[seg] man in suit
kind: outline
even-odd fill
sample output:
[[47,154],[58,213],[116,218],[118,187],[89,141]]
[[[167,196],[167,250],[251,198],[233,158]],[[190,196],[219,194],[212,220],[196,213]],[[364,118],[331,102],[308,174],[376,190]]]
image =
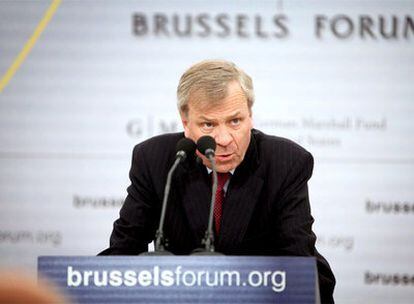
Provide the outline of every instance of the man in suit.
[[[254,98],[252,80],[247,74],[232,63],[226,61],[210,60],[193,65],[181,77],[177,92],[179,110],[185,133],[161,135],[147,140],[134,148],[130,177],[131,183],[128,189],[128,195],[121,210],[119,219],[115,221],[109,248],[100,254],[134,255],[148,250],[148,244],[153,240],[159,219],[167,173],[175,158],[175,144],[184,136],[196,141],[205,134],[214,138],[217,144],[215,159],[217,171],[222,179],[221,191],[220,210],[215,210],[215,250],[228,255],[259,255],[316,256],[317,262],[322,303],[333,303],[334,276],[327,262],[315,249],[316,236],[312,231],[313,219],[310,212],[307,183],[313,172],[313,156],[298,145],[287,139],[267,135],[253,128],[252,109]],[[200,247],[207,225],[211,195],[210,161],[198,151],[178,168],[173,177],[164,230],[165,235],[168,240],[167,249],[175,254],[188,254]]]

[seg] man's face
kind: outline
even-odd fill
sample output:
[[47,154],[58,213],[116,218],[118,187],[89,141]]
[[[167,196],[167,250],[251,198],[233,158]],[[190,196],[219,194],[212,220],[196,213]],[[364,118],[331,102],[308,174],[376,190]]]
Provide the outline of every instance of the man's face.
[[[251,113],[248,107],[247,100],[238,82],[231,82],[228,86],[227,96],[219,103],[215,104],[209,104],[203,94],[194,94],[190,97],[187,115],[182,113],[181,117],[185,132],[185,136],[196,142],[201,136],[208,135],[214,138],[217,144],[215,155],[216,167],[218,172],[224,173],[236,168],[243,160],[250,142],[252,123]],[[197,151],[198,156],[200,156],[206,166],[211,168],[211,164],[206,157],[202,155]]]

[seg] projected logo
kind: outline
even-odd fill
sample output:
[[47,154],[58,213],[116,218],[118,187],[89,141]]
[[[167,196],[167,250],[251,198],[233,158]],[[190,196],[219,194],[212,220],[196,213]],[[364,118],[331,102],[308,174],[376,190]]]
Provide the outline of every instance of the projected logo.
[[136,139],[144,139],[155,135],[167,133],[172,133],[181,131],[181,124],[178,119],[174,116],[168,117],[155,117],[150,115],[134,118],[129,120],[126,125],[126,132],[129,137]]
[[391,215],[396,214],[409,215],[407,214],[414,215],[414,202],[405,200],[395,200],[391,201],[383,200],[375,200],[367,199],[365,202],[365,209],[368,214],[384,214]]
[[355,244],[355,240],[354,236],[346,235],[318,235],[317,242],[317,247],[320,248],[328,249],[337,250],[345,252],[352,252],[354,248]]
[[124,198],[118,197],[105,197],[87,196],[79,195],[75,194],[74,196],[73,194],[73,207],[76,209],[90,208],[95,209],[101,209],[112,208],[119,209],[122,205],[124,201]]
[[188,37],[209,38],[213,37],[222,38],[236,37],[246,39],[252,38],[271,39],[280,39],[289,37],[289,32],[287,24],[288,20],[287,16],[283,14],[277,14],[269,16],[265,16],[258,14],[233,14],[226,12],[215,14],[208,13],[190,14],[173,14],[159,13],[151,14],[140,12],[132,14],[132,31],[135,36],[140,37],[150,36],[163,37]]
[[[264,15],[259,13],[245,14],[237,14],[229,12],[223,12],[215,14],[201,12],[197,14],[185,13],[179,14],[135,12],[132,16],[132,33],[137,37],[145,37],[150,36],[162,38],[233,38],[251,39],[258,38],[263,40],[270,39],[284,39],[289,37],[292,31],[289,26],[290,18],[284,13]],[[343,14],[323,15],[313,15],[311,20],[305,20],[309,25],[309,29],[313,26],[315,38],[319,40],[326,38],[332,38],[342,40],[351,40],[355,38],[374,41],[379,40],[387,41],[408,40],[414,37],[414,18],[409,15],[364,14],[350,15]]]
[[62,233],[57,230],[40,230],[36,231],[24,230],[0,230],[0,245],[30,244],[35,244],[45,246],[58,247],[62,244],[63,240]]
[[378,39],[389,40],[408,39],[414,37],[414,22],[412,17],[408,15],[404,16],[390,15],[366,15],[350,16],[342,14],[332,16],[320,15],[315,15],[315,34],[318,39],[324,38],[329,35],[338,39],[347,39],[356,38],[376,40]]
[[364,283],[367,285],[379,285],[400,286],[414,286],[414,274],[404,273],[381,273],[369,271],[366,271],[364,277]]

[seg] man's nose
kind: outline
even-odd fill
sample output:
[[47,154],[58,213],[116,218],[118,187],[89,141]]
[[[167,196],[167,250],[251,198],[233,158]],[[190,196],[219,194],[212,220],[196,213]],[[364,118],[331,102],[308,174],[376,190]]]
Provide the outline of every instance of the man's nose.
[[215,141],[216,141],[217,145],[222,146],[227,146],[232,142],[233,138],[226,126],[220,126],[215,130],[217,131],[214,137]]

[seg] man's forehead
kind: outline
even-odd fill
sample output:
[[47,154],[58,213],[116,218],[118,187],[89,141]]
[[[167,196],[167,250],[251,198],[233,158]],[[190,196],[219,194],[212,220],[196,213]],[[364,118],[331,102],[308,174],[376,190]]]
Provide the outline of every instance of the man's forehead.
[[198,102],[190,101],[188,104],[188,111],[192,116],[199,117],[204,117],[215,116],[218,114],[224,114],[227,116],[236,116],[243,112],[248,111],[248,104],[247,100],[240,99],[235,102],[229,103],[225,103],[227,102],[223,100],[217,101],[209,101],[211,102],[206,101]]
[[194,98],[190,98],[188,103],[188,107],[196,110],[200,110],[204,111],[209,110],[220,107],[226,106],[243,107],[248,105],[248,101],[243,92],[240,93],[230,94],[222,98],[213,98],[205,96],[194,96]]
[[213,106],[218,105],[223,102],[227,96],[227,91],[225,92],[207,93],[206,91],[202,90],[198,90],[191,93],[188,100],[188,106],[193,108],[196,109],[204,109]]
[[[213,113],[203,112],[197,112],[199,113],[195,113],[194,117],[197,119],[208,120],[213,120],[217,119],[217,115],[214,115],[218,112]],[[235,110],[235,111],[227,113],[223,113],[224,118],[229,119],[235,118],[242,114],[242,111],[240,110]]]

